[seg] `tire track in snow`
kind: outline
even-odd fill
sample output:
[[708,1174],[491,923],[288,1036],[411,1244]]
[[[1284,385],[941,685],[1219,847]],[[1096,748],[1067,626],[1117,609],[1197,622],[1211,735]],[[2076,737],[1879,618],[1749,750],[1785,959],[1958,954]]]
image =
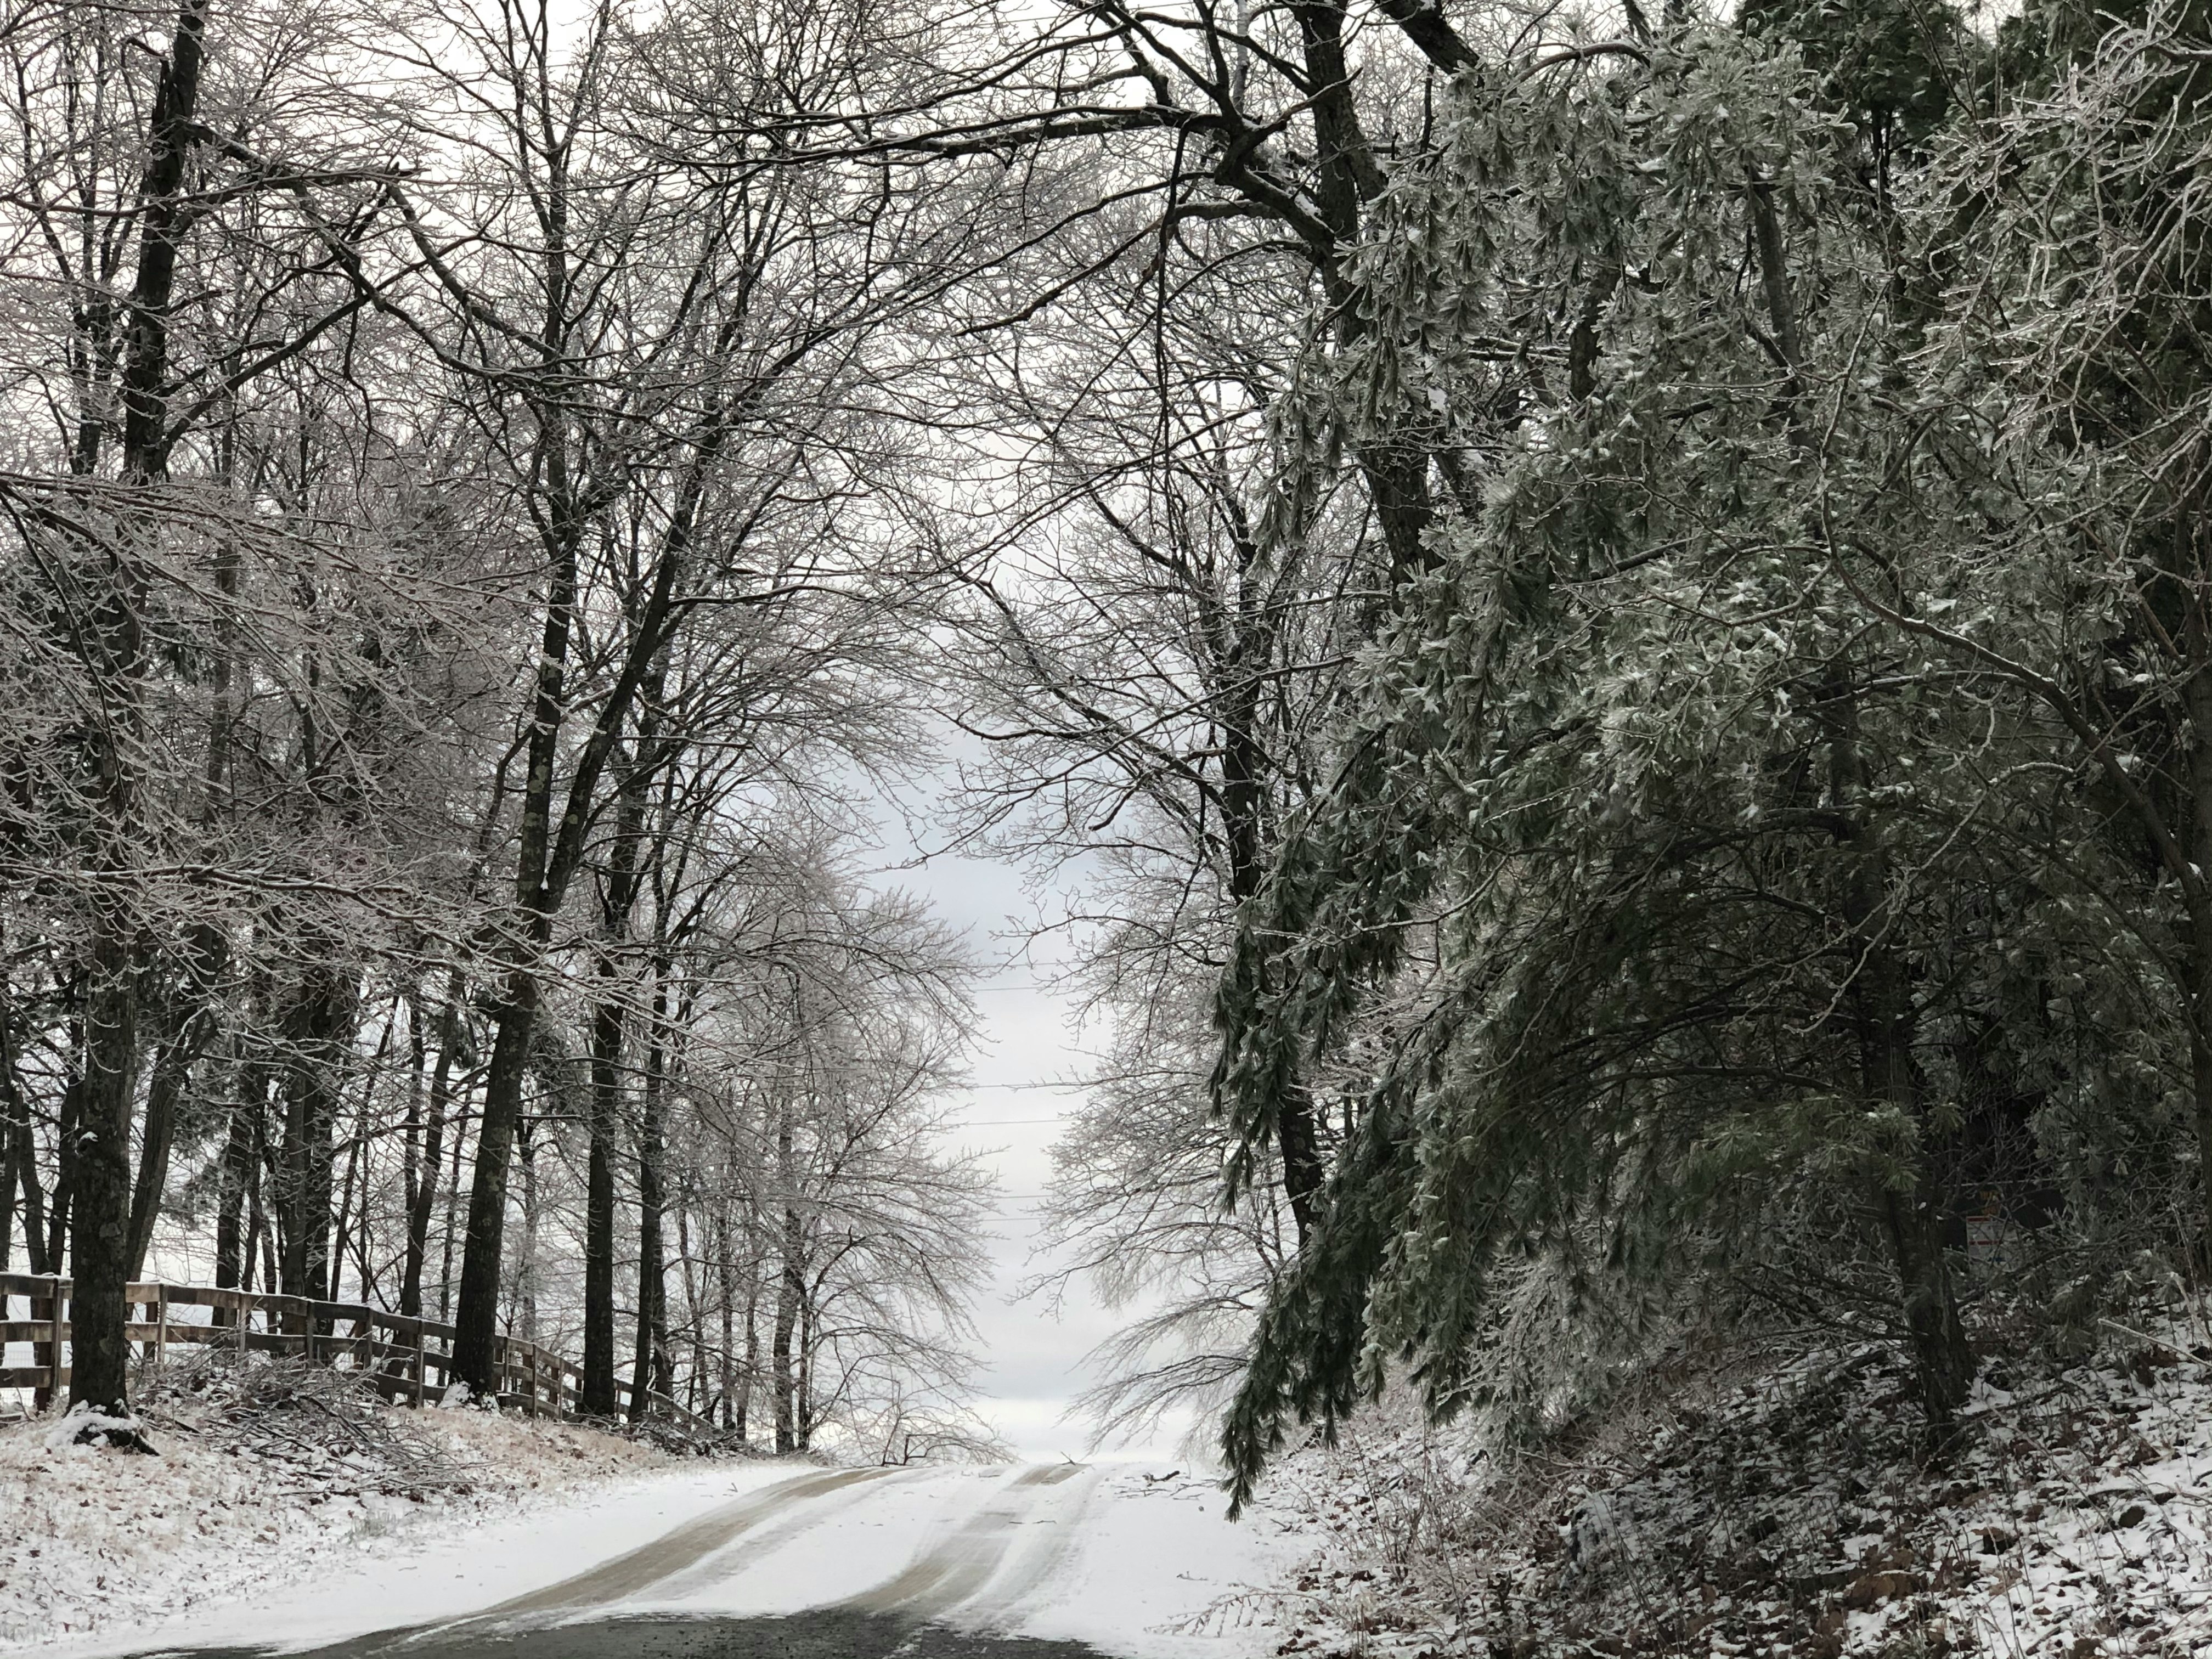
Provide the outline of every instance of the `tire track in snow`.
[[[1016,1553],[1016,1529],[1025,1522],[1055,1523],[1073,1518],[1043,1516],[1038,1511],[1057,1506],[1055,1495],[1043,1491],[1087,1472],[1086,1466],[1068,1464],[1030,1469],[1011,1481],[945,1540],[928,1548],[893,1578],[835,1605],[838,1610],[899,1615],[916,1620],[938,1620],[975,1600]],[[988,1620],[1007,1610],[1054,1565],[1066,1547],[1064,1537],[1042,1550],[987,1605],[968,1610]],[[1076,1509],[1091,1495],[1087,1487]]]
[[599,1607],[640,1594],[696,1565],[792,1504],[822,1497],[890,1472],[876,1469],[829,1471],[778,1484],[743,1498],[581,1574],[489,1608],[471,1620],[502,1620]]
[[724,1548],[651,1585],[649,1594],[636,1598],[641,1604],[677,1603],[743,1575],[762,1559],[785,1548],[796,1538],[830,1524],[853,1510],[865,1506],[883,1487],[904,1480],[927,1480],[929,1471],[902,1468],[880,1468],[854,1472],[856,1480],[840,1493],[821,1497],[791,1513],[778,1514]]
[[[1103,1479],[1103,1471],[1091,1470],[1079,1490],[1059,1503],[1056,1515],[1031,1516],[1034,1524],[1051,1527],[1049,1534],[1040,1535],[1009,1565],[1011,1569],[990,1583],[987,1598],[963,1609],[961,1623],[980,1631],[1008,1631],[1020,1622],[1024,1606],[1070,1558]],[[1080,1471],[1076,1465],[1052,1472],[1051,1485],[1067,1480]]]

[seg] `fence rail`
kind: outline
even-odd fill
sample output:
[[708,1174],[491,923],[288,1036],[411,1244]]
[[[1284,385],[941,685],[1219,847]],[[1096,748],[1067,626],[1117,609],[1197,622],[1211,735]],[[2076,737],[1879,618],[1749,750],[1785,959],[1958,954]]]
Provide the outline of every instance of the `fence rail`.
[[[358,1304],[204,1286],[136,1282],[126,1286],[127,1335],[143,1358],[160,1361],[171,1346],[200,1345],[291,1355],[356,1372],[386,1399],[417,1405],[441,1401],[452,1386],[453,1326]],[[0,1387],[55,1391],[67,1385],[72,1280],[0,1273]],[[539,1415],[575,1419],[580,1397],[581,1371],[568,1359],[534,1342],[501,1335],[495,1340],[499,1405]],[[672,1417],[688,1429],[711,1435],[712,1425],[655,1390],[647,1395],[653,1413]],[[30,1344],[32,1364],[7,1364],[10,1345]],[[632,1389],[617,1383],[618,1401],[627,1412]],[[28,1302],[27,1318],[13,1317],[18,1298]]]

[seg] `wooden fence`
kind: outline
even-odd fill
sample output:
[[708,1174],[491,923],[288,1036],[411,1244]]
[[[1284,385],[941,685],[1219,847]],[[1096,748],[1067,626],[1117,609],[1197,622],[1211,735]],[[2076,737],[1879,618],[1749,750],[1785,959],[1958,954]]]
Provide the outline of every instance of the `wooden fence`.
[[[159,1361],[173,1345],[200,1345],[290,1355],[361,1373],[385,1398],[417,1405],[441,1401],[452,1383],[453,1326],[357,1304],[203,1286],[143,1283],[126,1285],[127,1335],[143,1357]],[[71,1280],[0,1273],[0,1387],[55,1391],[67,1385]],[[577,1366],[536,1343],[501,1335],[495,1340],[499,1405],[540,1415],[577,1417],[582,1378]],[[712,1435],[712,1425],[654,1391],[647,1395],[653,1413],[674,1419],[689,1431]],[[9,1345],[31,1345],[31,1365],[8,1365]],[[28,1301],[28,1318],[14,1318],[17,1298]],[[618,1382],[618,1395],[626,1412],[631,1389]]]

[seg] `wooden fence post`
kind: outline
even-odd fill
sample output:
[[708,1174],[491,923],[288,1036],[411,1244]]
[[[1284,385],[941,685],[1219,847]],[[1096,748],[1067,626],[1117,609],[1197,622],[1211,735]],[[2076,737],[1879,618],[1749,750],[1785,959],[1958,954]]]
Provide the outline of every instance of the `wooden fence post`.
[[[58,1364],[58,1355],[51,1345],[33,1342],[33,1367],[52,1367]],[[28,1320],[34,1322],[44,1316],[51,1319],[53,1313],[52,1306],[40,1298],[30,1298],[27,1312]],[[51,1401],[52,1379],[50,1373],[46,1386],[34,1388],[33,1402],[35,1410],[44,1411]]]

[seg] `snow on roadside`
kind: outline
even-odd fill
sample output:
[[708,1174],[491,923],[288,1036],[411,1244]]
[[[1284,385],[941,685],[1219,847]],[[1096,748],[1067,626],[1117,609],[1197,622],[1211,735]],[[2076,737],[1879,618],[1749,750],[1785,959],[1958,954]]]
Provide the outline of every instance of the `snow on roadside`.
[[2107,1323],[2098,1353],[2064,1361],[2029,1353],[1989,1361],[1951,1443],[1932,1450],[1902,1367],[1889,1350],[1869,1347],[1803,1356],[1767,1376],[1715,1380],[1613,1431],[1500,1470],[1466,1433],[1425,1431],[1401,1407],[1354,1427],[1339,1450],[1306,1449],[1286,1462],[1277,1501],[1303,1507],[1328,1540],[1282,1591],[1288,1635],[1277,1651],[1326,1659],[1435,1659],[1443,1655],[1774,1655],[1813,1658],[1953,1652],[2072,1659],[2212,1653],[2212,1346],[2192,1321],[2142,1313],[2124,1328]]
[[1008,1628],[1024,1636],[1079,1640],[1125,1659],[1229,1659],[1273,1653],[1282,1640],[1280,1605],[1274,1590],[1314,1544],[1305,1520],[1268,1497],[1254,1504],[1235,1522],[1226,1518],[1227,1500],[1215,1475],[1192,1466],[1108,1464],[1084,1504],[1083,1523],[1066,1553]]
[[234,1388],[168,1390],[141,1389],[142,1410],[159,1455],[71,1444],[54,1413],[0,1430],[0,1509],[10,1520],[0,1540],[0,1651],[47,1650],[70,1637],[159,1620],[264,1594],[314,1571],[460,1531],[517,1509],[555,1503],[580,1486],[638,1480],[680,1465],[667,1454],[598,1431],[506,1414],[467,1410],[415,1412],[339,1397],[316,1385],[298,1399],[270,1398],[264,1382],[277,1368],[260,1368],[264,1386],[252,1411],[240,1411]]

